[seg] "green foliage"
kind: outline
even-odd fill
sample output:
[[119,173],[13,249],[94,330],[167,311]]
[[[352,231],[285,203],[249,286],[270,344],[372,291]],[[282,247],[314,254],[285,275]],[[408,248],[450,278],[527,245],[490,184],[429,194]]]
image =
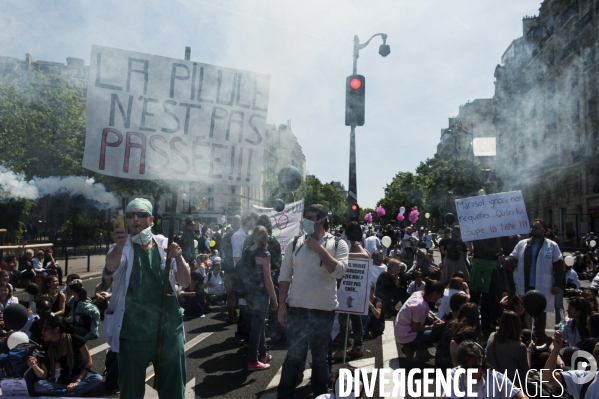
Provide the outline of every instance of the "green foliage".
[[332,182],[323,184],[318,178],[312,177],[308,178],[302,182],[294,194],[288,192],[279,185],[277,177],[273,175],[266,180],[263,187],[267,196],[265,203],[265,207],[272,207],[275,199],[280,199],[287,203],[299,200],[303,198],[306,206],[317,203],[326,206],[331,213],[331,224],[340,224],[346,219],[345,214],[347,206],[346,201],[339,193]]
[[7,229],[8,231],[4,241],[7,242],[20,243],[24,238],[25,234],[26,219],[30,212],[36,205],[34,201],[23,199],[8,199],[8,200],[0,202],[0,215],[2,215],[0,222],[0,228]]
[[446,160],[437,158],[429,158],[417,167],[415,173],[407,172],[398,172],[392,182],[385,187],[385,197],[379,201],[378,205],[382,205],[387,212],[385,219],[395,220],[399,209],[403,205],[406,209],[405,217],[407,221],[411,207],[417,207],[421,213],[421,221],[425,212],[430,212],[433,218],[440,217],[443,213],[451,191],[453,195],[466,197],[470,192],[476,191],[482,187],[483,173],[479,163],[470,159],[463,159],[451,158]]
[[29,178],[36,176],[42,177],[68,175],[81,175],[88,174],[81,166],[84,145],[85,129],[85,101],[82,88],[72,87],[61,75],[46,75],[39,73],[29,82],[23,83],[15,79],[0,81],[0,162],[16,172],[22,172]]
[[28,180],[35,176],[41,177],[78,175],[93,177],[96,181],[105,185],[108,191],[133,196],[143,193],[149,193],[155,196],[157,202],[163,197],[167,187],[161,182],[136,180],[117,178],[94,173],[81,166],[83,155],[86,127],[86,106],[83,88],[72,86],[65,77],[59,74],[38,73],[32,75],[30,80],[24,83],[19,76],[9,76],[0,81],[0,164],[17,173],[23,173]]

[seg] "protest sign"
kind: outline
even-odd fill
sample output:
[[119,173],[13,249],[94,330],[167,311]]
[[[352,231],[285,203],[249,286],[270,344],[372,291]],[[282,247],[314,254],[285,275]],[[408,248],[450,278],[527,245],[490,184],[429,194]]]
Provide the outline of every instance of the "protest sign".
[[94,45],[91,52],[90,73],[86,102],[87,122],[83,166],[92,171],[116,177],[151,180],[158,179],[185,180],[208,183],[253,187],[260,186],[270,79],[268,75]]
[[348,261],[348,266],[337,292],[337,297],[339,304],[336,312],[341,313],[364,315],[368,315],[370,290],[369,286],[371,259],[354,259],[350,258]]
[[302,200],[287,204],[282,212],[278,212],[271,208],[264,208],[253,205],[253,210],[259,214],[265,214],[270,217],[272,226],[272,235],[279,243],[283,252],[290,241],[292,241],[294,237],[301,234],[303,214],[304,210],[304,198]]
[[490,195],[469,197],[455,200],[456,208],[463,241],[471,241],[518,234],[526,234],[530,233],[530,226],[529,221],[521,191],[508,192]]

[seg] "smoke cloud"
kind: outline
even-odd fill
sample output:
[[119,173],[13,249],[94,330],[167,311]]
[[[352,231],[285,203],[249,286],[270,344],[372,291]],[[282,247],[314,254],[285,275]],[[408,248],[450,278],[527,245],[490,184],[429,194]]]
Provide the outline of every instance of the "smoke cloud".
[[94,203],[99,209],[103,209],[113,207],[117,207],[119,203],[116,197],[107,191],[104,185],[100,183],[95,183],[94,179],[81,176],[55,177],[41,178],[34,177],[31,181],[27,181],[24,175],[18,174],[3,166],[0,166],[0,201],[18,198],[36,200],[47,195],[63,194],[67,194],[71,196],[81,195]]

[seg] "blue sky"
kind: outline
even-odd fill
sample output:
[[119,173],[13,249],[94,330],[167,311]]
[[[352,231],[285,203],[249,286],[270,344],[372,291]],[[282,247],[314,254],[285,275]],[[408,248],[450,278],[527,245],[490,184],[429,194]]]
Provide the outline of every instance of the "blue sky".
[[325,181],[341,181],[347,188],[349,153],[349,127],[344,126],[345,77],[352,71],[353,36],[358,35],[362,43],[375,33],[386,32],[392,53],[385,59],[378,55],[379,37],[359,53],[358,72],[366,76],[366,125],[357,129],[357,158],[358,202],[363,207],[373,207],[384,194],[383,189],[398,171],[413,171],[420,162],[434,155],[442,127],[447,127],[447,118],[457,114],[459,105],[478,98],[492,98],[494,90],[494,70],[511,41],[522,35],[522,18],[526,15],[537,15],[541,0],[387,0],[369,1],[347,0],[160,0],[51,1],[3,0],[0,4],[0,55],[22,58],[29,52],[35,60],[66,62],[66,57],[83,58],[88,66],[92,43],[96,44],[183,59],[185,45],[192,48],[191,60],[270,74],[271,82],[268,122],[279,124],[289,121],[306,155],[308,172]]

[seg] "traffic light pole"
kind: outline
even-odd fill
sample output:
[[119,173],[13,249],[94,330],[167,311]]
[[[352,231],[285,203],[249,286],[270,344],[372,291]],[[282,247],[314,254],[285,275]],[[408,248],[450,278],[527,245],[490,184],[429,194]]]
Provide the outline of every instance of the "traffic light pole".
[[[349,219],[351,218],[352,213],[351,209],[352,205],[357,203],[357,187],[356,164],[355,132],[356,125],[352,123],[350,133],[350,146],[349,169],[349,177],[347,202],[347,206]],[[358,36],[354,35],[353,69],[353,75],[357,75],[357,63],[359,56],[360,45]]]
[[[356,124],[352,124],[350,132],[350,142],[349,177],[347,203],[348,214],[350,221],[352,216],[352,205],[357,203],[357,188],[356,165],[356,157],[355,132]],[[379,33],[372,36],[367,42],[360,44],[358,36],[354,35],[353,67],[353,75],[357,75],[357,64],[360,49],[366,47],[374,37],[381,36],[383,40],[383,45],[378,52],[385,58],[389,53],[389,48],[386,44],[387,35],[383,33]],[[354,216],[355,219],[359,219],[359,215],[356,214],[357,218]]]

